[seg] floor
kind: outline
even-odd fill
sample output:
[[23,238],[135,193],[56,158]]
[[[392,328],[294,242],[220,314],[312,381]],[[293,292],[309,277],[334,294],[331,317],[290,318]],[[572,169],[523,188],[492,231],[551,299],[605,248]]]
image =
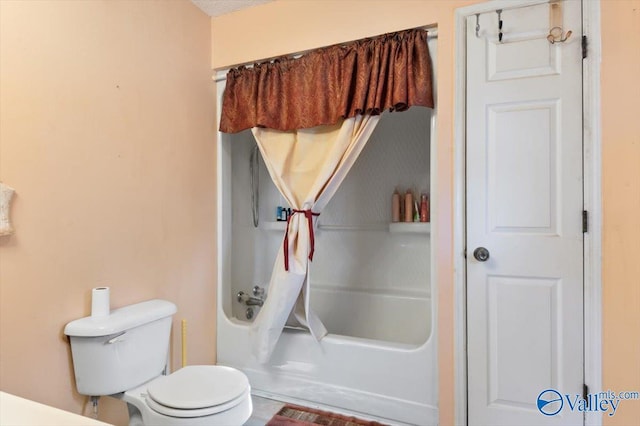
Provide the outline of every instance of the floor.
[[251,418],[243,426],[264,426],[286,403],[252,395],[253,411]]
[[[242,426],[263,426],[286,404],[283,402],[255,395],[252,395],[253,411],[251,418]],[[354,416],[364,420],[377,421],[390,426],[410,426],[404,423],[400,423],[390,422],[387,420],[366,415],[359,413],[354,413],[341,410],[324,406],[309,405],[316,409],[335,412],[339,414],[350,416]],[[295,405],[307,405],[302,403],[295,403]]]

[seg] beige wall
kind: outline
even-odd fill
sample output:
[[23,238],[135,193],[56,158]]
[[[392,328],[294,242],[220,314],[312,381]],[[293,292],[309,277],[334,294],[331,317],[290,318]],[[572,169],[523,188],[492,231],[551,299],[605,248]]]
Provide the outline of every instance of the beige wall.
[[[440,424],[453,425],[453,333],[452,198],[452,167],[454,43],[454,9],[476,1],[438,0],[369,0],[364,8],[360,0],[279,0],[271,3],[212,19],[213,67],[220,68],[402,29],[438,23],[438,71],[438,193],[440,201],[435,219],[440,233],[437,241],[439,326]],[[602,5],[602,118],[604,227],[603,258],[604,336],[603,389],[640,391],[640,264],[636,259],[640,249],[640,143],[640,98],[638,78],[640,74],[640,4],[638,0],[603,0]],[[615,416],[604,420],[609,425],[633,424],[632,419],[640,419],[640,402],[626,401]]]
[[[602,3],[602,92],[603,200],[604,215],[603,242],[603,355],[604,389],[640,391],[640,262],[638,258],[640,251],[640,21],[640,0],[613,1],[607,0]],[[607,425],[631,425],[640,422],[640,400],[622,402],[617,414],[604,420]]]
[[[16,234],[0,238],[0,389],[80,413],[84,400],[74,390],[68,344],[61,331],[67,321],[89,314],[90,289],[97,285],[111,285],[113,307],[155,297],[168,298],[180,306],[174,328],[174,367],[179,363],[179,319],[189,321],[189,364],[214,361],[215,235],[214,105],[209,63],[218,68],[396,30],[437,23],[439,27],[438,71],[439,113],[439,188],[441,203],[438,212],[439,326],[441,425],[453,424],[452,250],[451,239],[452,186],[453,48],[453,10],[472,1],[424,0],[369,1],[365,9],[359,0],[283,0],[214,19],[210,31],[208,18],[187,2],[0,1],[0,180],[18,190],[11,211]],[[604,0],[602,6],[602,105],[604,232],[603,252],[604,344],[604,389],[640,391],[640,263],[636,258],[640,250],[640,120],[640,95],[637,76],[640,72],[640,5],[638,0]],[[604,419],[608,425],[625,425],[640,417],[640,402],[624,402],[615,417]],[[125,424],[122,404],[102,402],[101,419]]]
[[[0,6],[0,179],[17,190],[11,212],[16,231],[11,237],[0,237],[0,389],[75,412],[81,412],[84,398],[75,393],[68,342],[61,332],[68,321],[90,314],[90,288],[100,285],[110,285],[113,308],[151,298],[165,298],[178,304],[173,333],[173,366],[180,364],[180,319],[188,320],[189,364],[215,362],[215,130],[214,89],[211,78],[210,18],[187,1],[0,1]],[[101,419],[126,425],[125,404],[101,399]]]

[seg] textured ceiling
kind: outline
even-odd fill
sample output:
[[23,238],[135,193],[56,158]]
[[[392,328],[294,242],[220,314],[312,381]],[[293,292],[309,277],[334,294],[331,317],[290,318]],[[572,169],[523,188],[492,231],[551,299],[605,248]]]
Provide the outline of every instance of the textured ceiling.
[[270,2],[274,0],[191,0],[193,3],[210,16],[215,17],[253,6]]

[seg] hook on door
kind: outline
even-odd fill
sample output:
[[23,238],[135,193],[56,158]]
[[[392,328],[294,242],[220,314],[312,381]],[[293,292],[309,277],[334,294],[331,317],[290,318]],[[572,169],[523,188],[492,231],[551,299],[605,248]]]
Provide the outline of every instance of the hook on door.
[[568,30],[565,35],[562,25],[563,21],[563,15],[562,4],[557,0],[550,2],[549,16],[551,28],[547,37],[547,40],[552,44],[565,42],[572,35],[572,31]]
[[562,27],[556,27],[551,28],[548,37],[547,35],[547,40],[552,44],[559,43],[563,43],[571,36],[572,32],[571,30],[567,31],[565,35]]

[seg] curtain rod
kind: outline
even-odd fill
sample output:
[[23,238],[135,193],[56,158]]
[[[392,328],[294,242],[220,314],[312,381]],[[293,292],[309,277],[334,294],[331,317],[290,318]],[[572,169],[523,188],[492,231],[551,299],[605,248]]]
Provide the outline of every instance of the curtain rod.
[[[215,70],[216,75],[213,78],[214,81],[218,82],[226,79],[226,74],[231,68],[235,68],[241,66],[251,66],[257,61],[252,61],[241,64],[234,65],[226,68]],[[307,50],[298,52],[297,53],[281,55],[265,59],[259,61],[263,62],[267,62],[278,58],[284,56],[288,56],[296,58],[302,56],[320,48],[315,48]],[[424,26],[422,27],[416,27],[416,29],[422,29],[427,31],[427,39],[438,39],[438,30],[437,26]],[[343,43],[347,44],[358,40],[352,40]],[[369,38],[373,38],[371,37],[365,37],[359,40]],[[396,32],[407,31],[405,30],[400,30]]]

